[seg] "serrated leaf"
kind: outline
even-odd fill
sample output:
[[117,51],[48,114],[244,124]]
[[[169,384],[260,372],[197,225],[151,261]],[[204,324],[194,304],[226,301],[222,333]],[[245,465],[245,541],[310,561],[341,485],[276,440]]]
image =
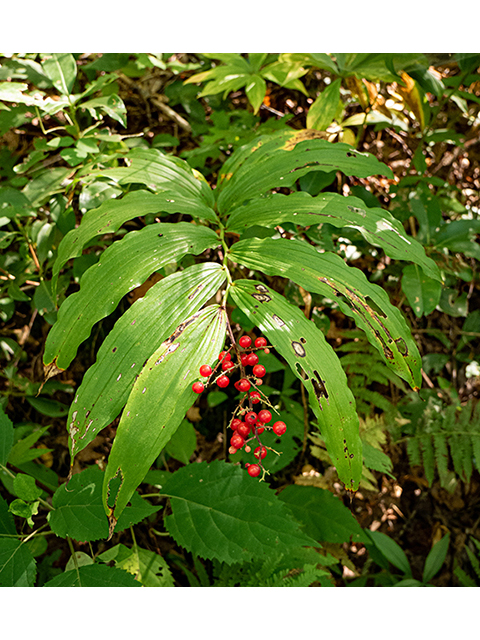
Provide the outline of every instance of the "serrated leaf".
[[336,497],[330,492],[321,488],[295,485],[290,485],[279,494],[279,498],[289,507],[297,522],[301,523],[303,529],[307,535],[320,542],[339,543],[354,541],[360,542],[365,540],[365,535],[362,529],[353,516],[349,509]]
[[388,296],[382,288],[369,282],[363,272],[347,265],[338,255],[330,253],[320,253],[306,243],[282,239],[274,240],[270,238],[260,239],[249,238],[233,245],[230,255],[232,260],[269,275],[280,275],[293,281],[311,293],[319,293],[329,298],[334,296],[342,311],[354,319],[360,328],[364,330],[370,343],[377,349],[387,364],[414,388],[421,386],[421,358],[404,318],[399,310],[390,303]]
[[187,254],[197,255],[208,248],[215,248],[218,244],[218,238],[213,230],[183,222],[151,224],[139,231],[132,231],[122,240],[116,242],[104,251],[99,261],[88,269],[83,275],[80,284],[80,291],[70,295],[60,307],[57,321],[47,336],[44,355],[44,363],[46,370],[54,366],[61,370],[67,368],[75,356],[79,346],[89,335],[94,324],[109,314],[113,312],[122,297],[145,282],[150,275],[172,261],[180,259]]
[[[192,383],[199,378],[198,368],[205,362],[212,362],[224,346],[226,327],[225,309],[216,305],[212,305],[186,319],[153,354],[145,364],[133,387],[119,424],[108,462],[104,485],[104,499],[105,507],[113,523],[123,510],[135,489],[144,478],[148,470],[177,429],[187,410],[194,402],[196,397],[191,388]],[[122,483],[115,494],[110,484],[113,479],[119,479]]]
[[266,484],[253,480],[239,467],[215,460],[212,464],[201,463],[184,467],[171,475],[161,492],[170,497],[172,514],[165,519],[165,525],[178,544],[194,554],[204,558],[215,559],[228,564],[284,553],[294,547],[315,546],[315,541],[303,534],[285,506]]
[[131,574],[123,570],[117,568],[99,564],[79,567],[78,571],[75,569],[67,571],[47,582],[44,587],[87,587],[94,588],[127,587],[129,588],[142,586]]
[[242,204],[231,210],[227,225],[227,231],[240,233],[252,225],[275,226],[287,222],[303,226],[311,226],[327,223],[339,228],[346,227],[359,231],[368,242],[375,246],[380,246],[390,258],[413,262],[419,265],[429,277],[441,282],[440,272],[435,262],[425,254],[424,248],[413,237],[407,236],[401,224],[389,212],[379,208],[367,208],[361,199],[351,196],[346,197],[338,194],[322,193],[314,197],[305,192],[296,192],[289,195],[275,194],[265,197],[256,197],[246,204]]
[[180,324],[183,319],[198,311],[216,292],[225,278],[225,271],[221,265],[213,263],[202,263],[168,276],[149,289],[145,296],[136,301],[117,322],[98,351],[96,363],[87,371],[70,408],[68,419],[69,447],[72,459],[93,440],[102,429],[113,421],[126,403],[136,376],[147,359]]
[[[58,488],[52,499],[54,510],[49,513],[48,520],[53,532],[58,536],[64,538],[68,536],[79,541],[90,541],[108,538],[109,528],[102,501],[102,486],[105,475],[97,466],[87,468],[82,472],[73,476],[68,483]],[[137,523],[156,512],[162,507],[150,505],[137,494],[133,494],[131,498],[131,506],[126,508],[114,531],[119,532]]]
[[231,288],[231,295],[234,302],[259,328],[279,354],[286,359],[293,373],[301,380],[308,392],[310,404],[317,418],[330,455],[341,479],[349,490],[356,490],[361,476],[362,468],[361,442],[359,436],[358,417],[355,410],[355,400],[348,386],[346,376],[332,348],[327,342],[323,334],[298,308],[291,305],[280,295],[261,283],[251,280],[237,280]]
[[215,193],[217,197],[218,210],[225,215],[232,207],[241,205],[246,201],[277,187],[291,187],[299,177],[311,171],[341,171],[347,175],[362,177],[379,174],[393,177],[391,170],[372,156],[358,152],[349,145],[341,143],[332,144],[322,139],[325,135],[314,130],[291,131],[287,129],[274,134],[257,137],[254,141],[237,149],[224,164],[220,171],[220,176]]
[[37,573],[36,566],[36,561],[27,547],[24,543],[16,539],[0,538],[0,587],[33,587]]

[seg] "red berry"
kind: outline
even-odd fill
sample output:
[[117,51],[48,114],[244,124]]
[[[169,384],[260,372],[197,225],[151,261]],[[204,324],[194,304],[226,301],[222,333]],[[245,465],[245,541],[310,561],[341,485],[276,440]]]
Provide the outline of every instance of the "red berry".
[[237,428],[237,432],[241,437],[246,438],[247,438],[250,433],[250,427],[249,425],[242,422]]
[[255,346],[261,348],[259,347],[264,347],[267,345],[267,341],[264,337],[260,337],[255,340]]
[[263,423],[268,423],[272,419],[272,415],[270,411],[266,410],[261,410],[258,415],[258,420]]
[[250,337],[246,335],[245,335],[240,338],[239,343],[241,347],[246,348],[250,347],[250,346],[252,343],[252,341]]
[[258,446],[254,451],[254,456],[258,459],[264,459],[266,456],[267,455],[267,451],[266,447],[262,446]]
[[252,366],[256,365],[257,364],[259,360],[258,356],[254,353],[253,353],[249,355],[246,361],[246,364]]
[[231,437],[230,442],[231,446],[236,448],[237,449],[238,449],[242,448],[245,443],[244,438],[237,433],[233,433],[235,434]]
[[231,360],[231,354],[224,351],[221,351],[218,357],[219,360]]
[[285,423],[281,421],[278,421],[274,423],[273,428],[274,433],[279,436],[283,435],[286,431],[287,427]]
[[241,364],[244,366],[247,366],[248,364],[248,359],[250,355],[251,354],[245,353],[244,353],[240,355]]
[[266,370],[264,366],[262,365],[257,365],[253,367],[253,373],[255,376],[260,378],[264,376],[266,372]]
[[242,379],[238,382],[238,386],[237,387],[239,391],[246,392],[250,389],[251,384],[250,383],[247,379]]
[[206,377],[208,377],[212,372],[212,368],[208,365],[202,365],[199,371],[201,376]]
[[259,465],[255,464],[250,464],[247,469],[247,473],[252,477],[258,477],[258,476],[261,472],[261,468]]
[[234,363],[230,360],[226,359],[222,362],[222,366],[221,367],[223,371],[227,371],[235,367]]
[[264,429],[264,427],[262,426],[255,426],[253,427],[255,435],[259,435],[263,433]]
[[254,391],[250,393],[250,398],[252,402],[252,404],[256,404],[260,402],[261,402],[261,396],[259,392],[258,391]]
[[233,446],[230,446],[229,449],[229,453],[232,455],[236,454],[238,451],[238,449]]
[[230,379],[227,376],[223,375],[219,377],[217,381],[217,385],[222,388],[226,388],[229,384],[230,383]]
[[251,425],[255,424],[255,423],[257,419],[257,415],[256,413],[252,411],[253,412],[249,412],[246,414],[244,419],[247,424]]
[[240,419],[236,418],[234,419],[233,419],[230,425],[233,430],[236,430],[239,425],[243,423],[242,422]]
[[192,389],[195,393],[200,394],[204,391],[205,388],[203,383],[201,382],[196,382],[192,384]]

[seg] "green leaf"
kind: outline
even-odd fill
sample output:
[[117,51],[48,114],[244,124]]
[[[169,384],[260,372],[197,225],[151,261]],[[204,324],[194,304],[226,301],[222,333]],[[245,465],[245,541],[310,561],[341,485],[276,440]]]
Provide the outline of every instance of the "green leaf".
[[328,223],[338,228],[349,227],[359,231],[368,242],[375,246],[380,246],[390,258],[414,262],[420,266],[429,277],[441,281],[440,272],[435,262],[425,254],[424,247],[413,238],[406,235],[402,225],[388,212],[379,208],[368,209],[363,201],[356,197],[322,193],[315,197],[303,192],[297,192],[289,195],[275,194],[262,198],[252,199],[248,204],[238,207],[231,211],[227,225],[227,231],[240,233],[252,225],[273,226],[288,222],[304,227]]
[[170,275],[149,289],[145,296],[136,301],[117,322],[98,351],[96,363],[87,371],[70,408],[68,419],[69,447],[72,459],[94,439],[102,429],[115,419],[127,401],[135,379],[143,364],[160,345],[174,332],[184,319],[196,312],[214,295],[225,279],[225,271],[221,265],[214,263],[202,263]]
[[44,587],[86,587],[95,588],[126,587],[130,588],[143,586],[129,573],[117,568],[99,564],[79,567],[78,572],[76,569],[67,571],[47,582]]
[[393,464],[390,458],[381,450],[373,446],[366,442],[363,442],[363,454],[365,466],[369,468],[380,472],[394,478],[391,472],[393,468]]
[[36,577],[36,561],[24,543],[15,539],[0,538],[0,587],[33,587]]
[[316,542],[301,532],[285,505],[266,484],[253,480],[239,467],[216,460],[209,464],[204,462],[181,468],[168,479],[161,492],[170,497],[172,514],[165,519],[165,525],[177,543],[194,554],[204,558],[215,559],[230,565],[235,562],[248,562],[254,558],[275,557],[296,547],[315,546]]
[[265,96],[266,92],[266,82],[258,75],[252,75],[249,79],[246,88],[246,94],[248,99],[254,110],[255,116],[258,112]]
[[292,371],[303,383],[308,392],[311,406],[317,418],[330,455],[341,479],[349,490],[356,490],[362,473],[361,442],[359,436],[358,417],[355,410],[355,401],[347,383],[346,376],[337,357],[321,331],[297,308],[287,302],[283,297],[259,282],[248,280],[237,280],[231,288],[231,295],[235,304],[243,310],[258,327],[278,353],[286,359]]
[[[213,361],[224,346],[226,323],[224,308],[212,304],[179,324],[177,329],[153,354],[145,364],[134,385],[121,418],[108,462],[104,486],[104,503],[113,523],[123,510],[135,489],[143,479],[148,470],[177,429],[187,410],[195,402],[195,395],[191,388],[192,383],[199,378],[198,369],[204,363]],[[116,494],[112,488],[114,479],[120,479],[121,483]]]
[[[108,538],[109,528],[102,501],[102,486],[105,475],[98,467],[94,466],[74,475],[68,483],[59,487],[52,498],[52,505],[55,509],[49,513],[48,520],[53,532],[58,536],[64,538],[68,536],[78,541],[90,541]],[[162,506],[153,506],[141,498],[137,493],[131,496],[131,506],[127,507],[118,522],[115,531],[119,532],[139,522],[150,515],[157,512]]]
[[125,105],[122,100],[118,95],[113,94],[106,96],[101,96],[82,103],[81,105],[82,109],[87,109],[92,116],[98,120],[102,118],[97,114],[97,110],[115,120],[125,127],[127,126],[127,111]]
[[122,569],[134,575],[139,582],[146,587],[175,587],[173,578],[167,563],[160,555],[148,550],[135,547],[131,549],[122,544],[119,544],[114,547],[99,555],[98,558],[101,562],[109,563],[113,561],[118,569]]
[[432,547],[426,559],[422,579],[424,583],[428,583],[438,572],[444,564],[449,545],[450,538],[450,534],[448,533]]
[[195,430],[192,424],[188,420],[183,419],[178,428],[166,446],[164,451],[171,457],[187,465],[196,448],[197,444],[197,439]]
[[176,157],[167,155],[156,149],[149,149],[135,148],[125,157],[130,166],[114,168],[106,168],[93,173],[93,175],[106,176],[112,178],[122,185],[133,184],[143,184],[155,192],[166,191],[203,204],[205,208],[213,205],[214,201],[213,193],[208,183],[202,174],[190,167],[186,161]]
[[335,496],[331,492],[315,487],[306,487],[295,485],[289,485],[279,494],[279,498],[289,507],[296,520],[302,524],[303,529],[307,535],[320,542],[337,543],[356,541],[360,542],[365,540],[365,535],[362,529],[353,516],[349,509]]
[[436,280],[434,280],[425,275],[422,270],[416,265],[407,265],[403,270],[403,274],[401,284],[402,290],[406,296],[408,301],[416,316],[421,317],[429,314],[434,311],[440,300],[442,292],[442,284]]
[[215,192],[219,211],[225,214],[235,206],[239,206],[253,197],[263,194],[276,187],[291,187],[299,177],[313,171],[322,171],[326,172],[341,171],[347,175],[362,177],[379,174],[393,177],[391,170],[372,156],[358,152],[348,145],[341,143],[330,143],[321,138],[323,134],[313,130],[292,131],[287,129],[274,134],[257,137],[251,142],[237,149],[224,164],[220,171],[220,177]]
[[12,422],[5,413],[1,404],[0,406],[0,465],[6,466],[6,464],[13,446],[13,439],[14,431]]
[[27,400],[29,404],[42,414],[49,417],[61,417],[65,416],[68,412],[68,407],[62,403],[51,399],[40,397],[26,396],[26,400]]
[[291,280],[310,292],[321,294],[328,298],[334,298],[343,312],[352,317],[360,328],[364,330],[370,343],[377,349],[387,364],[413,387],[421,387],[421,358],[404,318],[399,310],[390,303],[388,296],[382,288],[369,282],[363,272],[347,265],[338,255],[330,253],[320,253],[305,242],[280,239],[250,239],[234,244],[230,253],[231,259],[248,267],[269,275],[282,276]]
[[80,291],[69,296],[59,309],[58,318],[47,337],[44,355],[44,363],[47,368],[54,366],[62,370],[68,367],[75,356],[79,346],[89,335],[94,324],[115,310],[122,297],[145,282],[148,277],[172,261],[181,259],[187,254],[198,255],[208,248],[215,248],[218,244],[218,237],[213,230],[184,222],[152,224],[138,231],[132,231],[122,240],[116,242],[105,250],[99,261],[87,270],[82,277],[80,284]]
[[15,536],[16,532],[15,523],[11,513],[9,511],[8,505],[6,501],[0,496],[0,537],[4,535],[9,536]]
[[52,81],[55,88],[63,95],[69,95],[72,91],[77,72],[76,61],[71,53],[51,53],[46,57],[42,64],[43,71]]
[[307,116],[307,128],[323,131],[332,123],[337,113],[340,101],[340,95],[341,79],[338,79],[333,82],[325,89],[321,93],[310,107]]
[[378,531],[365,531],[372,540],[377,548],[387,560],[407,576],[411,577],[411,569],[406,554],[398,544],[391,538],[385,534]]
[[70,231],[62,240],[59,245],[57,257],[52,272],[52,280],[55,284],[61,269],[69,259],[80,256],[85,245],[97,236],[114,233],[128,220],[151,213],[166,212],[174,213],[178,212],[214,220],[214,211],[195,198],[185,198],[176,193],[155,195],[147,191],[140,190],[125,195],[122,199],[106,200],[98,208],[88,211],[83,217],[79,227]]
[[[40,428],[24,438],[18,441],[12,448],[7,461],[12,465],[18,467],[24,463],[32,460],[40,455],[39,449],[30,449],[37,441],[51,426],[46,426]],[[48,449],[41,449],[42,454],[48,451]]]
[[15,476],[13,485],[15,493],[17,497],[28,502],[37,500],[42,495],[42,490],[36,484],[34,478],[28,475],[19,473]]

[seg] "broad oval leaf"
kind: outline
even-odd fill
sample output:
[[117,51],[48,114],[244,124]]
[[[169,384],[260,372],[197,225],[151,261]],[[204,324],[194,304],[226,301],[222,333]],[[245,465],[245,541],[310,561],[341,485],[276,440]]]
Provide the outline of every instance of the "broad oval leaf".
[[240,467],[217,460],[209,464],[205,462],[180,469],[170,477],[162,488],[162,494],[170,497],[172,514],[165,519],[166,526],[176,542],[192,553],[204,558],[215,559],[228,564],[273,556],[306,546],[316,546],[316,541],[300,531],[299,526],[293,519],[286,506],[266,484],[253,480]]
[[124,295],[143,283],[153,273],[174,260],[178,260],[187,254],[198,255],[208,248],[215,248],[218,244],[218,238],[214,231],[208,228],[180,222],[180,223],[162,223],[150,225],[139,231],[130,232],[123,240],[116,242],[103,252],[101,260],[85,272],[80,283],[80,291],[69,296],[59,309],[57,322],[53,326],[46,340],[44,359],[46,370],[55,369],[64,370],[75,357],[78,347],[89,335],[94,324],[111,313]]
[[216,193],[219,212],[226,214],[232,207],[242,205],[245,201],[265,193],[275,187],[291,187],[299,177],[311,171],[341,171],[347,175],[362,177],[379,174],[393,177],[391,170],[372,156],[357,151],[349,145],[341,143],[331,143],[323,139],[325,135],[320,132],[308,129],[299,131],[286,130],[273,134],[259,137],[235,151],[222,167]]
[[93,440],[104,427],[114,420],[126,403],[136,377],[146,360],[180,324],[182,320],[196,312],[214,295],[225,279],[225,270],[221,265],[214,263],[202,263],[168,276],[149,289],[145,296],[136,301],[117,322],[99,349],[96,362],[87,372],[70,408],[68,419],[69,445],[71,460]]
[[353,196],[346,197],[338,194],[321,194],[314,197],[304,192],[297,192],[289,195],[275,194],[262,198],[257,198],[245,205],[236,208],[232,211],[227,224],[227,231],[240,233],[245,229],[254,225],[270,226],[274,227],[287,221],[300,226],[310,226],[327,223],[339,228],[348,227],[358,230],[368,242],[375,246],[380,246],[390,258],[413,262],[419,265],[428,276],[441,282],[440,271],[435,262],[425,254],[424,247],[412,237],[406,235],[402,225],[389,212],[379,208],[368,209],[363,201]]
[[337,357],[321,331],[297,308],[287,302],[282,296],[263,284],[252,280],[236,280],[229,291],[234,302],[259,328],[273,346],[287,361],[293,372],[302,382],[308,391],[310,404],[317,418],[330,455],[337,469],[339,476],[348,490],[357,490],[362,470],[362,456],[358,417],[355,410],[355,400],[348,386],[346,376]]
[[331,253],[319,253],[312,246],[300,241],[268,238],[262,239],[250,238],[234,244],[230,252],[230,258],[252,269],[256,269],[268,275],[280,275],[293,281],[309,292],[322,294],[329,298],[334,298],[344,313],[353,318],[360,328],[364,330],[370,343],[376,347],[388,365],[415,389],[421,385],[421,358],[404,318],[399,310],[390,303],[388,296],[382,288],[369,282],[363,272],[347,265],[338,255]]
[[[103,493],[105,507],[113,526],[150,467],[175,432],[189,407],[195,402],[196,395],[191,388],[192,383],[199,378],[198,368],[205,362],[212,362],[222,349],[225,341],[226,317],[224,308],[217,305],[211,305],[183,321],[172,334],[153,354],[145,364],[134,385],[121,418],[108,462]],[[119,479],[120,485],[115,495],[112,486],[111,481]]]

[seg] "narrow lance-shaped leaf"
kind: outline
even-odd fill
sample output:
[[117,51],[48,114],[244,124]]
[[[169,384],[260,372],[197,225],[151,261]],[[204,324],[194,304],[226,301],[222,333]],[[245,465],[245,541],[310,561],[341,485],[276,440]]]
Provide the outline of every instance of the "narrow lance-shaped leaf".
[[[194,403],[196,395],[191,388],[192,382],[199,378],[199,367],[205,362],[211,362],[223,348],[226,329],[226,311],[217,305],[211,305],[182,322],[167,340],[149,358],[135,383],[121,418],[108,462],[103,493],[104,504],[112,526],[151,466],[178,427],[189,407]],[[117,480],[120,484],[117,492],[114,485]]]
[[198,255],[208,248],[213,248],[219,244],[214,230],[181,222],[172,224],[162,223],[150,225],[139,231],[130,232],[123,240],[114,243],[103,254],[99,262],[88,269],[81,278],[80,291],[68,297],[59,309],[58,318],[47,337],[44,356],[45,372],[64,370],[74,358],[79,346],[89,335],[94,324],[111,313],[124,295],[143,283],[150,275],[170,262],[180,259],[187,254]]
[[60,243],[52,275],[52,284],[55,290],[57,280],[61,269],[69,259],[80,256],[85,245],[97,236],[115,233],[125,222],[134,218],[160,212],[171,213],[181,213],[211,220],[215,218],[213,210],[207,206],[198,198],[187,196],[183,196],[175,190],[165,191],[157,195],[145,190],[140,190],[128,194],[120,199],[108,200],[102,203],[100,207],[89,211],[85,214],[79,226],[67,233]]
[[311,293],[319,293],[329,298],[333,295],[344,313],[353,318],[360,328],[364,330],[370,343],[376,347],[388,365],[414,388],[420,387],[421,381],[421,358],[404,318],[399,310],[390,303],[388,296],[382,288],[369,282],[363,272],[347,265],[338,255],[330,253],[320,253],[311,246],[304,242],[281,239],[275,240],[268,238],[262,239],[250,238],[233,245],[229,258],[252,269],[263,271],[266,275],[280,275],[293,281]]
[[234,283],[230,290],[233,301],[265,335],[274,348],[286,359],[293,372],[304,384],[309,394],[310,404],[317,418],[330,455],[337,469],[340,478],[349,490],[357,490],[362,470],[362,456],[358,417],[355,410],[355,400],[348,386],[346,376],[336,355],[322,333],[313,322],[307,320],[300,310],[287,302],[282,296],[261,283],[250,280],[239,280]]
[[188,165],[186,161],[176,157],[167,155],[156,149],[143,149],[137,148],[132,150],[126,159],[130,163],[128,167],[106,168],[94,173],[98,175],[107,176],[116,180],[122,185],[131,184],[144,184],[154,191],[173,189],[186,197],[198,199],[205,205],[212,206],[214,202],[213,193],[208,183],[203,175]]
[[393,177],[391,170],[372,156],[358,152],[349,145],[341,143],[330,143],[323,139],[324,133],[308,129],[300,131],[286,131],[258,138],[237,150],[225,163],[220,172],[220,177],[216,193],[219,212],[225,214],[234,206],[239,206],[251,198],[263,194],[276,187],[291,187],[299,177],[311,171],[341,171],[347,175],[362,177],[379,174]]
[[225,270],[221,265],[214,263],[202,263],[168,276],[148,290],[145,296],[136,301],[119,319],[99,349],[96,362],[87,372],[70,408],[68,419],[69,445],[72,466],[74,457],[90,443],[102,429],[115,419],[127,401],[135,379],[145,362],[185,318],[195,313],[214,295],[225,279]]
[[288,195],[276,194],[263,198],[256,198],[245,205],[233,209],[227,223],[227,231],[239,233],[252,225],[258,225],[275,227],[287,221],[304,227],[327,223],[339,228],[348,227],[358,230],[368,242],[375,246],[380,246],[390,258],[413,262],[419,265],[430,278],[441,281],[440,272],[435,262],[425,254],[424,247],[412,237],[407,236],[401,224],[389,212],[379,208],[368,209],[363,201],[354,197],[345,197],[338,194],[321,194],[315,197],[303,192],[298,192]]

